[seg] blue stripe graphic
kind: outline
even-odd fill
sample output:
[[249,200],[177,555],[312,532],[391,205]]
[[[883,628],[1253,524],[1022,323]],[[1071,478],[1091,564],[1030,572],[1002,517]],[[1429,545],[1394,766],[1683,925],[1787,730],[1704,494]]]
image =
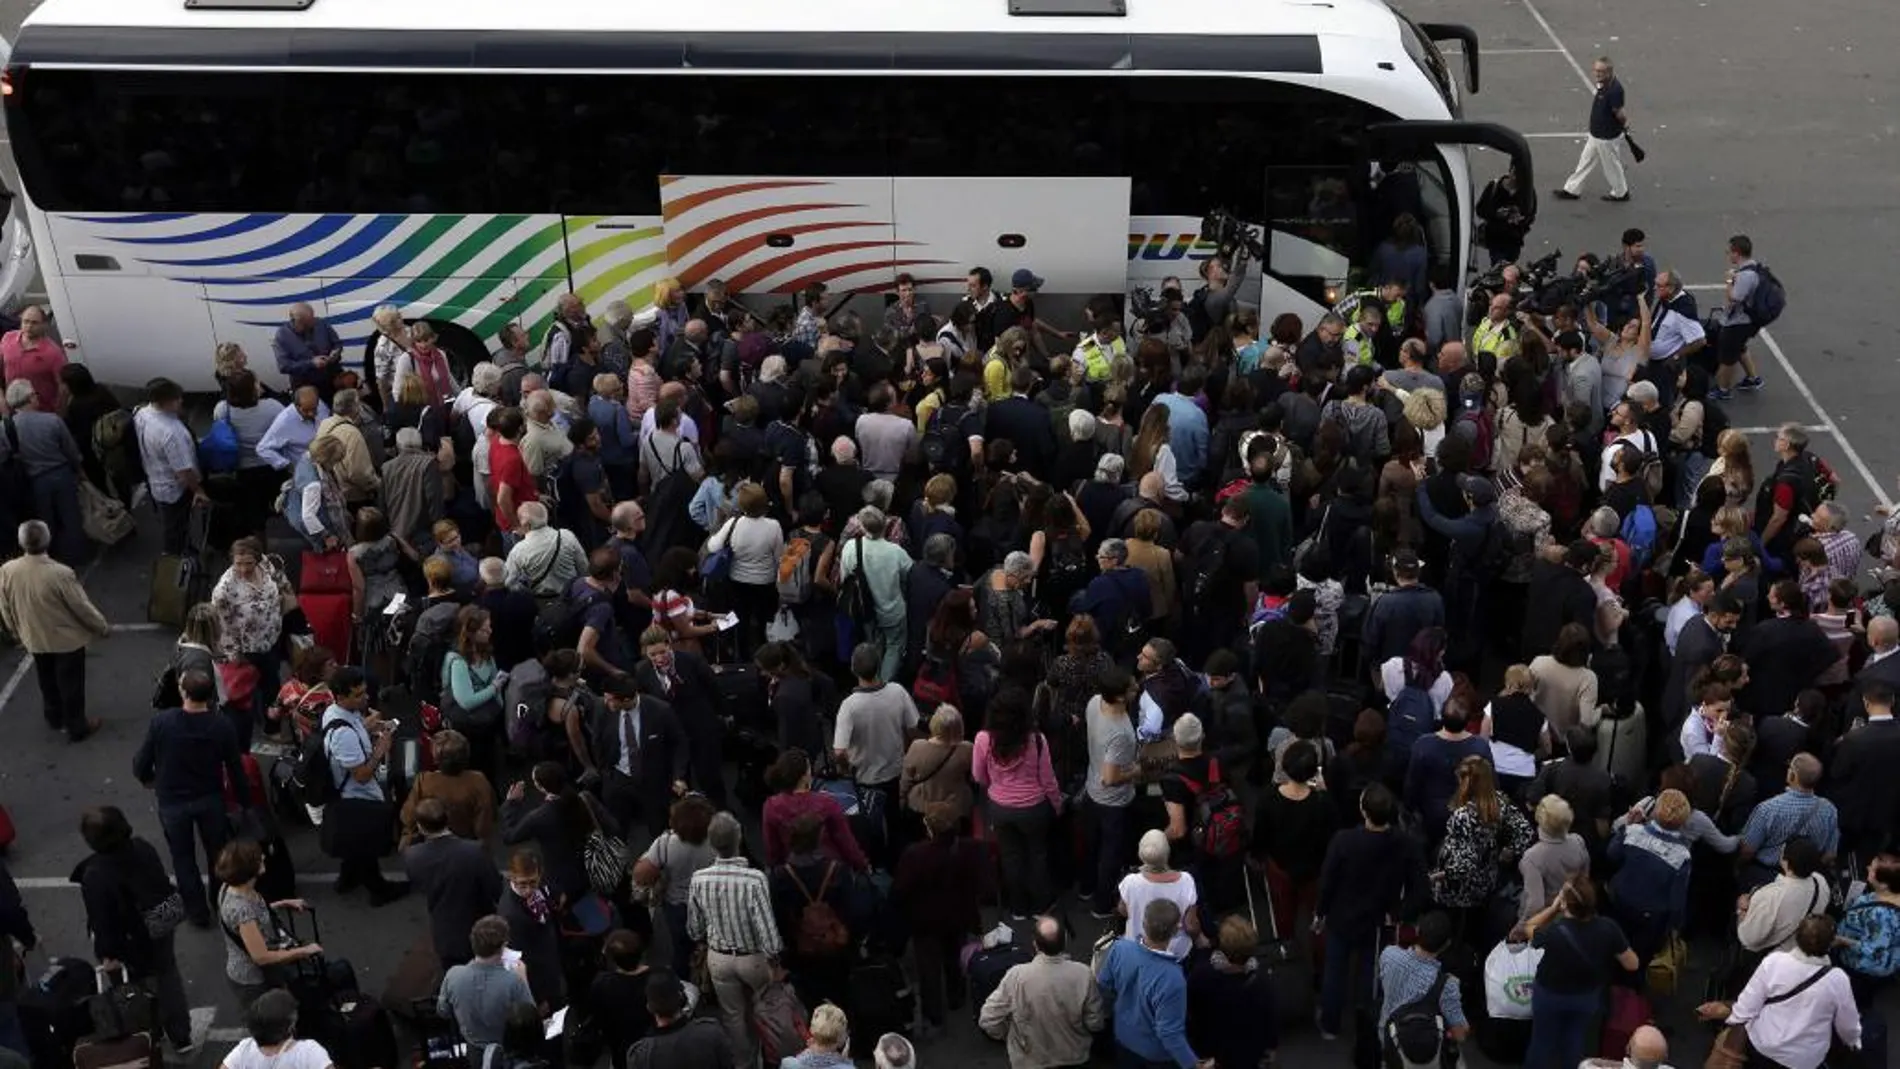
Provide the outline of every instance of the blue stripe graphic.
[[[409,282],[393,293],[350,311],[323,315],[324,321],[342,333],[342,325],[367,320],[373,315],[375,306],[382,304],[394,304],[400,307],[418,300],[451,279],[423,279]],[[283,302],[292,302],[295,298],[272,297],[268,301],[251,299],[242,301],[214,298],[219,304],[273,304]],[[260,321],[241,320],[245,325],[274,327],[281,324],[281,318]],[[329,292],[346,292],[341,288]]]
[[190,218],[199,213],[168,213],[160,212],[131,215],[117,215],[98,217],[84,217],[80,216],[70,217],[82,222],[114,224],[147,224],[173,221]]
[[315,242],[320,241],[338,232],[358,217],[344,214],[324,215],[301,230],[265,247],[225,256],[198,260],[151,260],[145,262],[161,266],[194,267],[210,267],[252,263],[298,251]]
[[[301,280],[310,276],[320,275],[326,270],[347,262],[367,252],[401,225],[405,217],[398,215],[377,216],[337,246],[314,258],[301,263],[270,271],[272,278],[259,281]],[[194,279],[210,287],[225,284],[227,280],[215,278]]]
[[[230,305],[272,305],[305,301],[325,300],[333,296],[353,292],[399,275],[403,269],[413,265],[417,257],[398,246],[370,265],[352,271],[349,279],[334,280],[314,288],[295,293],[252,298],[214,298],[218,303]],[[295,280],[299,273],[298,267],[275,273],[283,278],[244,280],[200,280],[209,285],[248,285]]]
[[259,214],[248,215],[240,219],[206,230],[177,235],[156,237],[115,237],[111,240],[129,244],[174,245],[215,240],[251,232],[268,226],[287,218],[286,214]]

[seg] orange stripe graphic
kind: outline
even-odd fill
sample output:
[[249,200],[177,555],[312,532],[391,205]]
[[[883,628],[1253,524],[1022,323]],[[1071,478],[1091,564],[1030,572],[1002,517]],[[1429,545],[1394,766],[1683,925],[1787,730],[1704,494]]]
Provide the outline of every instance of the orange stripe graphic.
[[[764,247],[764,237],[736,239],[723,246],[709,252],[702,258],[688,265],[677,268],[676,273],[683,285],[690,287],[713,276],[716,272],[745,255]],[[888,227],[888,223],[861,221],[802,224],[778,229],[775,233],[793,236],[856,227]],[[675,258],[670,261],[678,265],[682,260]]]
[[[862,262],[812,273],[789,281],[774,288],[771,292],[789,293],[797,291],[812,283],[829,281],[864,271],[884,270],[917,265],[934,265],[954,263],[948,260],[899,258],[889,261]],[[867,288],[865,292],[879,292],[896,286],[894,280],[891,284]]]
[[721,199],[753,191],[798,188],[829,185],[829,183],[817,181],[761,181],[735,184],[710,188],[666,202],[663,206],[663,219],[672,220],[699,206]]
[[741,272],[727,282],[733,292],[745,292],[761,281],[794,266],[825,255],[864,249],[915,245],[915,242],[884,241],[861,241],[836,243],[792,252],[766,260]]
[[863,207],[836,203],[800,203],[768,206],[718,218],[700,225],[668,241],[667,250],[669,261],[676,264],[713,238],[749,223],[777,216],[802,212]]

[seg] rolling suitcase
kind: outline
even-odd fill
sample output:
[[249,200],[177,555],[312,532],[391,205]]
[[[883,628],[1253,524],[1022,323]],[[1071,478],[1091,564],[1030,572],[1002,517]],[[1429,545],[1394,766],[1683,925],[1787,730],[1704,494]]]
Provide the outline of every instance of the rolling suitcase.
[[[1255,871],[1251,866],[1243,866],[1242,877],[1248,912],[1257,934],[1256,962],[1273,990],[1275,1009],[1281,1024],[1294,1024],[1311,1018],[1313,1010],[1313,979],[1309,958],[1302,954],[1295,939],[1283,937],[1279,931],[1270,888],[1263,874]],[[1254,896],[1254,886],[1260,884],[1264,906],[1264,924]]]
[[70,1063],[76,1043],[91,1032],[92,1026],[88,1003],[97,990],[93,967],[85,960],[74,958],[56,958],[34,982],[22,985],[16,999],[17,1011],[36,1065],[56,1066]]
[[1034,952],[1029,946],[1012,942],[994,948],[979,949],[966,960],[965,969],[969,1001],[974,1013],[980,1014],[986,1000],[1000,985],[1007,972],[1016,965],[1029,963],[1034,960]]
[[89,1039],[80,1041],[73,1050],[72,1063],[75,1069],[158,1069],[160,1062],[151,1036],[146,1033],[137,1033],[117,1039]]

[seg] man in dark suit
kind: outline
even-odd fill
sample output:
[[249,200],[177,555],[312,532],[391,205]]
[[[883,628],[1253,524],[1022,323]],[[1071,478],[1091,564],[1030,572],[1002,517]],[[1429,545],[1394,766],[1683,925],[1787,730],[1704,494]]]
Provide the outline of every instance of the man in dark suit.
[[1900,622],[1891,617],[1882,616],[1871,619],[1867,626],[1867,638],[1870,648],[1868,659],[1854,679],[1853,686],[1842,707],[1841,723],[1848,723],[1863,713],[1863,693],[1871,683],[1880,682],[1900,692]]
[[475,921],[492,913],[504,887],[498,868],[481,843],[455,836],[450,830],[447,808],[440,799],[423,799],[416,807],[416,824],[423,838],[403,851],[402,860],[412,886],[425,896],[434,948],[444,971],[473,959],[469,935]]
[[603,695],[605,715],[599,716],[593,726],[593,754],[601,779],[600,798],[624,832],[643,819],[649,832],[655,836],[666,829],[670,800],[686,792],[690,751],[677,717],[668,702],[641,693],[632,675],[609,678]]
[[690,759],[691,787],[707,797],[717,810],[728,808],[721,759],[724,724],[721,717],[718,678],[707,661],[700,654],[673,648],[670,633],[661,627],[650,627],[641,636],[642,658],[632,672],[639,691],[672,707],[686,739]]
[[1691,618],[1681,630],[1662,697],[1665,733],[1652,733],[1652,745],[1659,746],[1676,736],[1689,709],[1689,685],[1699,671],[1725,652],[1727,639],[1741,619],[1743,605],[1730,590],[1719,590],[1703,614]]
[[1866,722],[1848,732],[1837,747],[1829,767],[1826,794],[1839,811],[1843,849],[1866,856],[1888,849],[1895,837],[1895,825],[1900,822],[1900,776],[1894,771],[1900,767],[1900,724],[1894,720],[1895,689],[1884,682],[1871,681],[1861,690]]
[[1552,651],[1559,631],[1567,624],[1576,623],[1595,633],[1597,598],[1587,579],[1595,567],[1602,551],[1593,543],[1581,539],[1567,546],[1561,563],[1540,559],[1534,562],[1523,629],[1521,657],[1527,659]]
[[1738,642],[1736,651],[1747,661],[1749,683],[1740,696],[1743,709],[1756,716],[1785,713],[1793,707],[1798,692],[1809,687],[1842,656],[1839,650],[1809,615],[1808,600],[1796,579],[1783,579],[1769,588],[1769,605],[1775,615],[1754,625]]
[[1818,729],[1826,710],[1826,699],[1819,691],[1809,690],[1798,696],[1792,709],[1780,715],[1755,714],[1756,744],[1749,761],[1748,770],[1756,781],[1764,786],[1763,800],[1781,792],[1789,764],[1797,754],[1804,752],[1824,755],[1830,764],[1833,758],[1826,749],[1832,734],[1825,738]]
[[985,436],[988,441],[1006,440],[1013,444],[1021,469],[1041,479],[1047,479],[1053,468],[1058,448],[1050,410],[1030,399],[1029,394],[1035,387],[1036,372],[1024,365],[1012,372],[1010,383],[1012,395],[991,405],[987,414]]

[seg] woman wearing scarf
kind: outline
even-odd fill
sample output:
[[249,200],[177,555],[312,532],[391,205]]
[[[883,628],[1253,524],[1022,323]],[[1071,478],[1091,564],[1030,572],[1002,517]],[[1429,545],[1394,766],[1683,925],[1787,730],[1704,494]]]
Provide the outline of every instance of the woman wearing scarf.
[[450,405],[460,389],[454,378],[446,353],[439,346],[435,329],[426,322],[418,322],[409,327],[410,347],[396,358],[392,383],[401,383],[407,376],[414,375],[423,381],[427,405],[440,411]]
[[543,882],[542,865],[538,854],[533,849],[517,849],[510,857],[507,873],[507,885],[497,906],[497,914],[507,921],[509,928],[508,947],[521,953],[531,992],[544,1016],[565,1004],[564,982],[560,956],[558,920],[555,899]]

